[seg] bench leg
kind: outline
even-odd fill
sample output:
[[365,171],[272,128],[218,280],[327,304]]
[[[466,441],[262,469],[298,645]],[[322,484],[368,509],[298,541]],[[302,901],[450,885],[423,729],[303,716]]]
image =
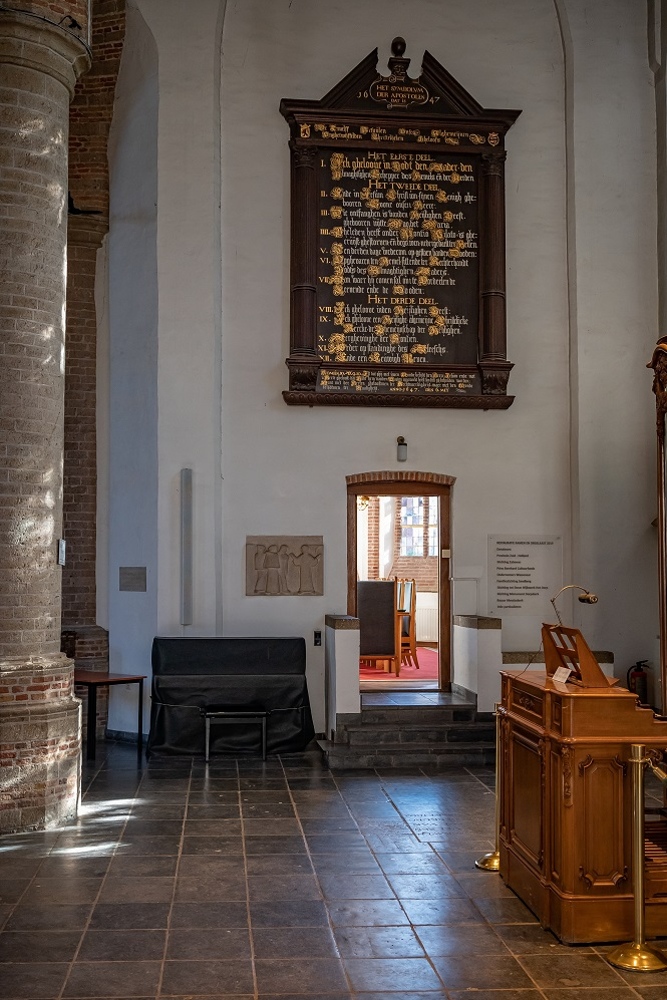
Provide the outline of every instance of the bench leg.
[[205,717],[205,762],[208,763],[210,758],[210,731],[211,721],[209,717]]

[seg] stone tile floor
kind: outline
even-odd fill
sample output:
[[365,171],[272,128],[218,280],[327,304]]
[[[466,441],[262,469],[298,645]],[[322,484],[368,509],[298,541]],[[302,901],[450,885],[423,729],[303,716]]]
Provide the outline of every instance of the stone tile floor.
[[667,998],[667,974],[622,974],[604,963],[604,948],[564,947],[539,924],[496,874],[477,871],[472,862],[492,847],[494,810],[493,773],[487,769],[328,772],[317,752],[267,760],[215,758],[208,767],[200,760],[164,758],[137,766],[136,750],[125,744],[100,744],[95,765],[84,765],[84,795],[79,820],[65,830],[0,837],[0,996],[5,1000],[112,998],[253,998],[346,1000],[359,994],[366,1000],[622,1000]]

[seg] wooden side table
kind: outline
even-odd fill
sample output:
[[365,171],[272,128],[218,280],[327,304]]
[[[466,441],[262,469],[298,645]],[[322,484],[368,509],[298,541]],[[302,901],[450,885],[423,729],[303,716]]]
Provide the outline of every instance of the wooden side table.
[[96,714],[97,688],[119,684],[128,684],[135,683],[139,685],[137,732],[137,744],[139,756],[141,755],[142,747],[143,701],[143,685],[146,675],[129,675],[91,671],[74,668],[74,683],[84,685],[87,689],[88,696],[86,750],[86,760],[91,761],[95,760],[96,744]]

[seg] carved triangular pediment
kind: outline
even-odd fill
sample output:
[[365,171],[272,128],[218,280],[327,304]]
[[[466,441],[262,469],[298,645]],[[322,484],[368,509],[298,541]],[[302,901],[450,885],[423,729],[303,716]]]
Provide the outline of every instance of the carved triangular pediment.
[[388,61],[388,72],[382,73],[378,66],[378,48],[372,51],[319,101],[298,102],[282,101],[281,110],[284,115],[300,106],[301,110],[319,111],[392,113],[466,119],[503,118],[509,127],[519,112],[485,109],[428,51],[424,52],[420,74],[412,77],[409,72],[410,60],[404,57],[406,45],[405,40],[397,36],[392,43],[392,55]]

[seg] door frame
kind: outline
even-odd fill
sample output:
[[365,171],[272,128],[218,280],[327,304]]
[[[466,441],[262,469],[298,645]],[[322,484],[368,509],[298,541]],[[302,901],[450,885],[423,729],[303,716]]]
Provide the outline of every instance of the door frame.
[[[386,471],[356,474],[346,477],[347,493],[347,614],[356,617],[357,603],[357,497],[363,495],[386,496],[437,496],[439,500],[439,544],[438,567],[439,642],[439,689],[447,691],[451,689],[452,637],[451,550],[451,531],[452,489],[456,478],[441,474],[401,471],[392,472]],[[447,657],[441,654],[447,650]]]

